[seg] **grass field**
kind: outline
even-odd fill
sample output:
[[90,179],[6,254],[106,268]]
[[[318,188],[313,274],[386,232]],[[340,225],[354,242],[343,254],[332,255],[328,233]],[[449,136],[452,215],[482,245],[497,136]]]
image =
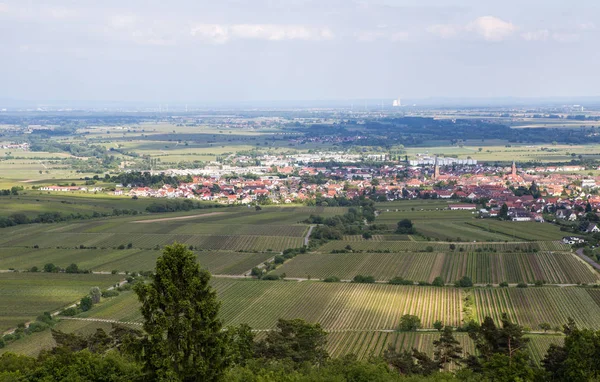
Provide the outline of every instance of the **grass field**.
[[356,253],[334,254],[302,254],[288,261],[272,273],[279,274],[285,273],[289,277],[305,278],[309,276],[313,278],[323,279],[330,276],[336,276],[342,279],[351,279],[357,274],[374,276],[378,280],[388,280],[398,275],[408,280],[432,282],[436,276],[442,276],[447,283],[452,283],[464,276],[468,276],[476,283],[486,284],[490,283],[497,284],[504,281],[511,283],[527,282],[532,283],[538,279],[554,284],[597,283],[600,277],[597,273],[571,253],[467,253],[463,252],[451,253],[408,253]]
[[97,286],[103,288],[109,287],[122,278],[122,276],[116,275],[70,274],[22,273],[0,273],[0,332],[4,331],[26,321],[33,319],[44,312],[56,310],[76,301],[88,293],[91,287]]

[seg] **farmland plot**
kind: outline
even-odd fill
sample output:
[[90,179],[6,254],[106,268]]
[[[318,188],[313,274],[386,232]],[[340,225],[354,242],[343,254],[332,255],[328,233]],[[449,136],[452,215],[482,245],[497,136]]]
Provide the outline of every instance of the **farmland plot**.
[[91,287],[97,286],[103,288],[110,286],[122,278],[122,276],[116,275],[70,274],[26,273],[0,273],[0,332],[32,319],[46,311],[56,310],[76,301],[88,293]]
[[[427,250],[430,246],[433,252],[447,252],[451,243],[447,242],[435,242],[425,241],[421,242],[413,241],[375,241],[371,240],[352,242],[344,240],[333,240],[318,248],[319,252],[328,252],[345,249],[349,245],[353,250],[366,252],[373,251],[408,252],[423,252]],[[480,243],[464,242],[454,243],[456,247],[456,251],[465,252],[470,252],[492,250],[498,252],[526,252],[527,249],[543,250],[558,251],[570,251],[570,247],[559,242],[484,242]]]
[[[420,317],[425,327],[432,327],[434,321],[439,320],[452,325],[457,325],[461,322],[462,300],[461,291],[451,288],[413,287],[371,284],[304,282],[273,282],[214,278],[212,282],[222,302],[221,315],[227,325],[249,324],[253,329],[267,329],[274,328],[279,318],[289,319],[302,318],[310,322],[319,322],[327,330],[362,330],[395,329],[402,314],[414,314]],[[126,321],[141,320],[135,295],[120,296],[107,304],[105,308],[91,310],[89,316]]]
[[588,290],[584,288],[565,288],[537,287],[523,289],[519,288],[496,288],[474,289],[473,294],[475,298],[475,307],[479,321],[486,316],[491,316],[497,323],[503,313],[507,313],[511,320],[529,328],[537,328],[540,323],[548,322],[553,326],[560,326],[566,323],[571,316],[580,327],[596,329],[600,326],[600,307],[597,302],[597,290]]

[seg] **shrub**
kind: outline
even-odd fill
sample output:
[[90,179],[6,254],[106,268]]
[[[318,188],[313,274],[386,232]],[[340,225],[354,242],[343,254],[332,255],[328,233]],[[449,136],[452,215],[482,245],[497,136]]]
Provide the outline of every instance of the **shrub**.
[[401,317],[399,325],[398,330],[403,331],[415,331],[421,327],[421,321],[419,317],[414,315],[406,314]]
[[326,278],[322,281],[330,283],[333,282],[340,282],[340,278],[335,276],[330,276]]
[[44,272],[53,273],[58,272],[58,267],[51,263],[48,263],[44,265]]
[[112,269],[111,274],[114,274],[112,275],[118,274],[119,271],[117,270],[113,270]]
[[529,284],[522,282],[517,284],[517,288],[526,288],[529,286],[527,285]]
[[445,281],[441,276],[437,276],[433,281],[431,285],[439,287],[441,287],[445,286]]
[[106,298],[115,297],[119,295],[119,293],[117,290],[111,289],[113,290],[106,290],[102,291],[102,297]]
[[126,245],[122,244],[118,246],[117,249],[122,250],[126,249],[125,248],[125,246]]
[[79,311],[78,310],[76,307],[69,307],[71,308],[67,308],[60,312],[60,315],[65,316],[73,316],[77,315]]
[[39,272],[39,270],[37,266],[34,266],[30,268],[29,271],[30,272]]
[[425,252],[433,252],[433,250],[434,250],[432,246],[428,246],[425,248]]
[[534,284],[536,287],[540,287],[544,285],[546,282],[543,280],[535,280]]
[[357,275],[353,278],[352,282],[357,283],[375,283],[375,279],[373,276],[369,276]]
[[472,287],[473,285],[472,279],[467,276],[463,276],[460,280],[456,281],[455,284],[456,287],[465,288]]
[[507,287],[509,286],[508,282],[504,281],[500,283],[499,286],[502,287]]
[[284,256],[280,255],[276,255],[274,258],[274,263],[277,264],[283,264],[285,262],[286,258]]
[[93,304],[92,298],[89,296],[88,296],[81,298],[79,306],[82,311],[85,312],[91,309]]
[[393,278],[387,283],[394,285],[414,285],[414,282],[411,280],[406,280],[401,277],[398,276]]
[[280,280],[280,276],[273,274],[267,274],[262,277],[261,280],[267,280],[269,281]]
[[77,265],[78,264],[73,263],[69,265],[65,270],[66,273],[79,273],[79,269]]

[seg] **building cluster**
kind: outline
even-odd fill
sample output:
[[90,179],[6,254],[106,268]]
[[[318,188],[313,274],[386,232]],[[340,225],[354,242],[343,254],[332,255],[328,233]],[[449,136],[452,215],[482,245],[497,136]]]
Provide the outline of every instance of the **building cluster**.
[[[478,212],[483,218],[500,216],[515,221],[544,221],[544,214],[555,214],[556,218],[573,221],[581,218],[589,208],[600,209],[600,196],[595,195],[599,178],[555,171],[519,171],[515,163],[507,168],[455,163],[434,159],[433,165],[413,166],[406,164],[371,166],[359,163],[331,167],[314,161],[319,154],[306,154],[312,156],[299,158],[295,163],[287,158],[272,156],[268,166],[244,167],[213,165],[200,170],[171,170],[168,175],[191,175],[193,180],[175,185],[166,185],[156,188],[133,185],[118,185],[114,191],[115,195],[135,197],[186,198],[228,204],[258,204],[309,203],[317,199],[369,197],[378,201],[387,201],[403,199],[447,199],[451,209],[476,210],[474,202],[486,206]],[[43,191],[102,191],[101,187],[91,188],[76,186],[46,186],[39,189]],[[260,168],[259,175],[251,171]]]

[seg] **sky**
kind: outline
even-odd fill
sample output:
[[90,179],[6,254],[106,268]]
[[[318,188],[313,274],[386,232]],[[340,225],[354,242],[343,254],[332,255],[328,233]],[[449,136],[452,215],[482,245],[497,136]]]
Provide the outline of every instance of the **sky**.
[[39,100],[139,101],[156,103],[187,102],[378,99],[439,97],[454,98],[600,96],[600,0],[317,0],[313,1],[293,0],[159,0],[0,0],[0,99]]

